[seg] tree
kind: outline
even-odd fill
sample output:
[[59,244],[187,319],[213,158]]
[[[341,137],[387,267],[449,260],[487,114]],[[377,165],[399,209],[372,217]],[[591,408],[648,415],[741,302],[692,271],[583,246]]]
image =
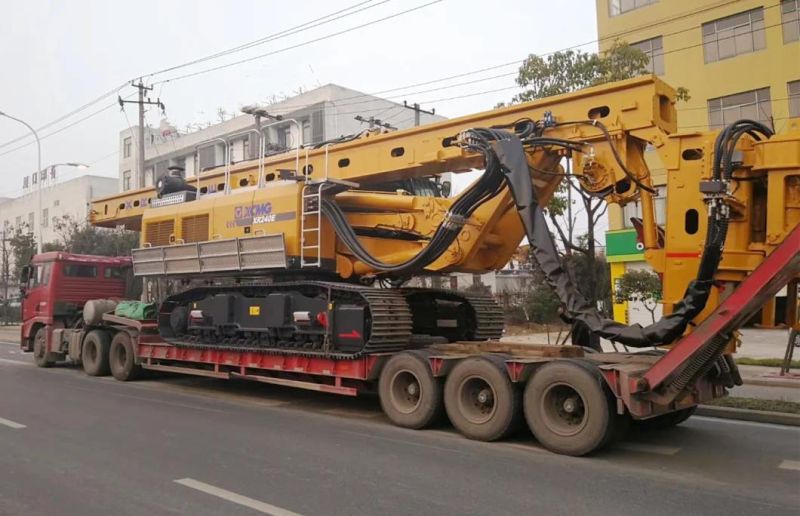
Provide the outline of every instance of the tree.
[[86,221],[78,221],[66,215],[54,221],[55,232],[59,235],[59,241],[48,243],[44,247],[53,250],[59,250],[79,254],[89,254],[105,256],[128,256],[132,249],[138,247],[139,241],[139,236],[136,232],[119,229],[110,229],[94,227]]
[[616,295],[618,299],[632,302],[639,301],[650,312],[652,321],[655,324],[655,311],[662,298],[662,290],[661,281],[658,275],[648,270],[634,270],[627,270],[619,280],[616,291]]
[[[630,78],[648,73],[649,57],[642,51],[624,42],[616,41],[610,48],[601,54],[573,51],[557,52],[546,57],[531,55],[521,65],[516,83],[525,90],[514,97],[513,102],[522,102],[567,93],[588,87]],[[597,234],[596,227],[606,211],[607,205],[603,200],[590,195],[574,183],[567,167],[565,178],[552,198],[547,209],[548,216],[559,237],[566,256],[571,256],[575,253],[581,253],[588,262],[584,268],[586,276],[577,282],[580,290],[593,305],[597,305],[600,282],[596,257]],[[578,217],[581,213],[585,217],[587,230],[583,238],[578,238],[575,230]],[[604,267],[599,273],[608,276]],[[577,194],[577,199],[573,199],[573,193]]]
[[31,259],[36,252],[37,245],[35,237],[26,224],[23,224],[14,228],[12,235],[8,240],[14,264],[14,276],[15,280],[19,279],[21,275],[22,267],[28,265]]

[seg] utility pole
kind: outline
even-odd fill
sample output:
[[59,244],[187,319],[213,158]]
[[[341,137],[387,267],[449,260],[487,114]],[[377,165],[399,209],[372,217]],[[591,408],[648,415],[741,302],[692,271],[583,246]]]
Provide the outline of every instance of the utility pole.
[[138,126],[137,161],[137,179],[135,187],[141,189],[144,185],[144,173],[145,151],[144,134],[145,112],[145,105],[157,105],[163,112],[165,108],[164,104],[157,97],[156,101],[152,101],[149,97],[145,98],[145,92],[153,90],[152,86],[148,87],[144,85],[142,80],[140,79],[138,84],[131,80],[131,86],[138,89],[138,100],[132,101],[124,100],[118,95],[118,102],[123,110],[125,103],[138,104],[139,110]]
[[369,124],[369,129],[374,129],[372,128],[379,127],[384,128],[390,130],[397,130],[397,128],[381,120],[371,116],[370,118],[366,119],[360,115],[354,116],[354,119],[360,122]]
[[404,103],[404,107],[412,110],[415,112],[414,121],[414,126],[417,127],[420,125],[420,114],[423,113],[431,115],[435,115],[435,109],[432,109],[429,111],[422,109],[418,103],[414,103],[413,105],[409,105],[406,100]]
[[2,233],[2,244],[0,250],[2,261],[2,272],[3,290],[4,294],[3,297],[3,325],[8,324],[9,320],[8,306],[8,291],[9,273],[10,269],[9,264],[9,254],[7,246],[6,228],[3,228]]

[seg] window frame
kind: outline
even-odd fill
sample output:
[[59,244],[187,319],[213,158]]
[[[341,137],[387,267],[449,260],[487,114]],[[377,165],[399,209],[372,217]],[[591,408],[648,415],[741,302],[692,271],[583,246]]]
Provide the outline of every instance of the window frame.
[[[787,90],[788,110],[790,118],[800,118],[800,79],[787,82]],[[791,90],[795,88],[795,93]]]
[[[639,49],[647,55],[649,59],[648,66],[650,72],[658,76],[663,76],[665,72],[663,41],[663,36],[659,35],[654,37],[643,40],[630,44],[631,47]],[[656,70],[656,58],[660,58],[658,62],[660,63],[660,71]],[[641,47],[645,44],[649,44],[649,51]],[[659,46],[656,50],[653,45],[657,41]]]
[[[767,49],[763,7],[757,8],[748,10],[706,22],[701,25],[701,36],[703,47],[704,63],[708,64]],[[734,49],[731,55],[721,56],[720,41],[726,42],[730,39]],[[749,35],[750,50],[739,50],[737,46],[738,37]],[[747,23],[739,22],[735,19],[747,15]],[[719,33],[731,31],[731,34],[720,38]],[[742,32],[737,30],[748,26],[748,31]],[[709,56],[712,47],[714,51],[714,57]],[[760,24],[760,28],[754,28],[754,24]],[[753,18],[756,13],[759,18]],[[713,40],[707,38],[713,35]],[[756,42],[760,43],[759,47]]]
[[125,137],[123,140],[123,158],[130,158],[132,154],[132,137]]
[[[623,5],[624,0],[608,0],[608,13],[609,17],[613,17],[620,16],[638,9],[657,3],[660,0],[628,0],[632,3],[632,7],[625,9]],[[616,3],[616,9],[614,8]]]
[[[794,42],[800,41],[800,0],[781,0],[781,20],[783,43],[788,44]],[[794,25],[794,37],[788,38],[787,40],[787,27],[789,27]],[[786,11],[786,6],[791,6],[791,10]],[[791,15],[795,19],[786,19]]]
[[[741,109],[753,105],[756,109],[756,120],[769,124],[772,116],[771,102],[772,100],[769,86],[722,96],[707,100],[708,124],[710,130],[719,129],[731,122],[725,122],[725,112],[735,109],[739,109],[739,114],[733,117],[735,119],[747,117],[741,113]],[[755,96],[753,102],[734,103],[734,97],[746,95],[751,93]],[[718,122],[714,122],[712,118],[715,112],[720,114]],[[727,98],[732,103],[728,105],[724,105]],[[718,107],[714,106],[713,103],[717,103]]]

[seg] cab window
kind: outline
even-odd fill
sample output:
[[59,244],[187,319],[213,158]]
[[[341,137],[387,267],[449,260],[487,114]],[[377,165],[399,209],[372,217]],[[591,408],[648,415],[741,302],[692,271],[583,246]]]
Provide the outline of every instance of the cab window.
[[52,263],[44,263],[35,265],[29,280],[29,288],[33,288],[42,285],[47,285],[50,279],[52,268]]
[[78,264],[64,264],[63,269],[63,273],[65,277],[86,278],[93,278],[97,277],[97,267],[92,265]]

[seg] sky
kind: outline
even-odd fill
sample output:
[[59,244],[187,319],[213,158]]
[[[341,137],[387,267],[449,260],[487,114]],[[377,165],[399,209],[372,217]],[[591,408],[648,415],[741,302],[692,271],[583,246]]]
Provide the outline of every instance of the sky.
[[[117,177],[119,132],[138,121],[134,104],[120,111],[115,90],[124,97],[136,91],[126,84],[139,76],[154,87],[151,94],[165,102],[167,119],[178,127],[217,120],[218,107],[235,114],[242,106],[332,83],[368,93],[395,90],[381,95],[399,102],[409,100],[448,117],[483,111],[515,95],[514,77],[520,61],[530,53],[543,54],[571,47],[596,52],[595,0],[379,0],[303,1],[241,0],[189,0],[123,2],[111,0],[0,0],[0,64],[0,110],[41,128],[43,166],[61,162],[89,163],[90,170],[58,169],[63,180],[84,173]],[[36,147],[21,124],[0,116],[0,197],[13,197],[22,194],[22,177],[36,170]],[[228,55],[169,72],[150,74],[277,34],[267,42]],[[46,125],[110,92],[106,98],[50,127]],[[423,86],[413,85],[488,68],[493,69]],[[163,115],[154,108],[147,113],[147,123],[157,126]],[[249,58],[248,62],[188,77],[180,77]],[[343,12],[292,31],[288,30],[339,11]],[[407,113],[397,112],[398,122]],[[22,135],[25,139],[7,145]]]

